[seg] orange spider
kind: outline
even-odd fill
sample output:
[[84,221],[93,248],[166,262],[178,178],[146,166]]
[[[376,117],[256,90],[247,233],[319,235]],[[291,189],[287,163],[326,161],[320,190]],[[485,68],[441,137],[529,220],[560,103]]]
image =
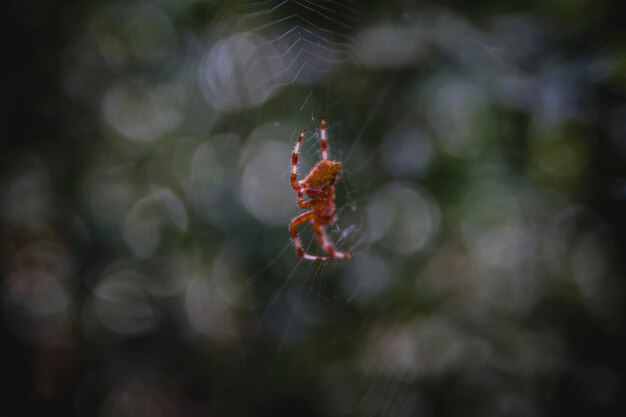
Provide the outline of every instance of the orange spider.
[[[322,117],[320,131],[321,159],[303,180],[297,181],[297,165],[299,148],[307,129],[303,130],[299,136],[294,148],[292,159],[291,186],[298,192],[297,201],[299,208],[311,208],[311,210],[301,214],[293,219],[290,224],[290,232],[298,255],[305,259],[315,261],[327,261],[335,258],[342,259],[352,259],[352,254],[337,251],[325,234],[325,225],[334,223],[336,218],[334,198],[335,194],[334,184],[338,179],[342,163],[328,159],[326,120]],[[310,255],[305,253],[295,228],[308,220],[319,244],[329,256],[323,257]],[[302,200],[304,193],[310,198],[307,202]]]

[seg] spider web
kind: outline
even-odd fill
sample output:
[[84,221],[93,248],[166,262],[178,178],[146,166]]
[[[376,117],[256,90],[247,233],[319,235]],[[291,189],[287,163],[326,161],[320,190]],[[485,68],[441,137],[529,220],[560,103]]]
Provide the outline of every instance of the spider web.
[[[314,2],[307,0],[285,0],[280,2],[268,1],[247,3],[234,10],[223,8],[217,12],[225,29],[215,32],[219,39],[205,59],[205,72],[200,77],[206,99],[218,109],[235,110],[251,105],[262,104],[288,86],[319,84],[350,62],[352,38],[351,33],[355,28],[357,12],[352,2]],[[221,62],[216,57],[222,57]]]
[[[320,158],[319,121],[324,115],[328,123],[330,158],[343,162],[342,176],[336,186],[337,223],[327,227],[328,236],[338,250],[354,253],[355,257],[368,256],[364,238],[365,218],[360,199],[372,188],[367,174],[377,155],[360,155],[360,143],[375,117],[388,100],[394,77],[382,83],[363,121],[351,112],[349,103],[344,103],[344,88],[333,80],[347,67],[356,65],[354,55],[355,35],[363,21],[356,2],[302,1],[253,2],[234,9],[223,7],[217,12],[225,28],[218,33],[201,65],[201,84],[205,99],[219,111],[230,112],[249,109],[258,124],[265,119],[271,124],[286,125],[291,134],[281,139],[285,154],[280,178],[267,178],[266,184],[277,180],[289,191],[290,155],[293,144],[302,129],[309,129],[300,151],[299,178],[303,177]],[[358,279],[358,271],[348,262],[310,263],[297,258],[285,226],[298,211],[292,194],[274,201],[278,204],[292,203],[292,212],[277,221],[286,245],[265,266],[242,283],[241,291],[260,286],[270,273],[284,269],[282,282],[268,291],[266,303],[262,305],[255,328],[248,336],[253,339],[264,332],[273,335],[275,354],[269,369],[273,369],[285,354],[303,343],[314,346],[316,353],[308,361],[309,373],[317,379],[320,369],[331,369],[342,362],[334,358],[366,335],[368,322],[382,307],[376,307],[366,316],[345,317],[346,312],[361,295],[363,285],[347,286],[340,279],[347,273]],[[349,367],[354,375],[343,383],[356,383],[352,399],[327,398],[329,406],[324,409],[332,415],[408,415],[416,409],[409,387],[394,377],[381,379],[374,363]],[[308,225],[298,229],[306,253],[323,255]],[[278,117],[259,107],[279,95],[285,103],[281,107],[285,109]],[[218,50],[230,58],[227,75],[219,68],[214,57],[224,57]],[[238,116],[230,127],[240,129],[248,123]],[[368,101],[367,96],[353,93],[353,100]],[[251,144],[250,154],[259,151]],[[348,377],[346,372],[340,379]]]
[[[219,78],[223,83],[216,88],[214,67],[207,72],[203,92],[209,103],[217,88],[226,98],[213,104],[218,109],[225,112],[251,107],[256,120],[268,119],[271,124],[287,124],[292,133],[283,139],[286,155],[280,185],[288,189],[290,169],[288,156],[301,129],[309,129],[301,148],[299,162],[299,179],[320,159],[319,120],[324,115],[328,122],[330,158],[343,162],[342,176],[337,184],[337,223],[327,227],[328,236],[338,250],[352,252],[357,260],[368,255],[365,234],[365,216],[360,199],[373,187],[367,175],[378,155],[363,153],[360,145],[372,122],[388,101],[395,81],[395,75],[381,83],[364,119],[352,114],[348,103],[344,103],[344,88],[332,80],[347,66],[355,66],[354,49],[355,33],[363,22],[355,3],[331,1],[313,2],[303,1],[267,1],[250,3],[237,10],[228,31],[221,33],[219,44],[226,38],[230,44],[236,76]],[[312,376],[334,379],[331,369],[342,364],[342,353],[367,336],[369,321],[384,308],[374,304],[365,316],[346,316],[369,283],[344,284],[341,277],[350,274],[358,281],[359,271],[349,262],[310,263],[296,257],[285,226],[298,211],[292,194],[293,214],[281,218],[279,223],[286,242],[284,248],[256,273],[243,281],[241,291],[261,285],[270,271],[285,270],[282,282],[269,293],[266,304],[262,306],[255,328],[247,337],[253,338],[266,331],[274,337],[275,359],[269,365],[271,373],[283,355],[303,344],[313,345],[316,352],[308,362],[308,371]],[[379,374],[376,359],[365,359],[359,364],[352,364],[333,381],[353,385],[352,398],[333,398],[332,388],[322,393],[325,413],[329,415],[412,415],[418,408],[414,393],[403,376]],[[298,229],[306,253],[323,255],[310,229],[306,224]],[[279,93],[288,107],[280,117],[266,115],[263,107],[254,108],[268,102]],[[368,97],[352,93],[352,100],[369,101]],[[222,10],[228,17],[233,10]],[[241,129],[243,120],[236,122]]]

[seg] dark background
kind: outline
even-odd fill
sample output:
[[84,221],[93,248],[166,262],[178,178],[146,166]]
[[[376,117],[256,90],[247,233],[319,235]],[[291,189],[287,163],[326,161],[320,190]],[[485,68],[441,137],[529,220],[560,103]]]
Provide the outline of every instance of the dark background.
[[[333,40],[355,39],[370,27],[418,27],[428,46],[413,59],[384,63],[385,53],[368,61],[369,46],[356,58],[338,49],[337,56],[349,62],[339,64],[331,75],[300,80],[255,103],[222,108],[200,93],[194,71],[202,54],[233,28],[239,33],[253,23],[240,17],[272,6],[256,3],[153,2],[179,35],[170,48],[142,56],[142,49],[123,49],[133,38],[125,31],[136,16],[126,12],[140,2],[27,1],[5,6],[2,15],[1,177],[2,207],[2,414],[7,415],[336,415],[345,410],[347,415],[620,415],[624,405],[624,286],[623,281],[626,109],[622,99],[626,83],[626,44],[617,2],[536,2],[364,2],[337,16],[337,3],[308,4],[333,18],[354,17],[349,26],[334,25]],[[329,118],[336,154],[347,158],[338,206],[357,206],[331,235],[335,241],[353,223],[357,232],[339,246],[356,254],[351,263],[318,267],[299,262],[287,245],[286,217],[263,217],[241,202],[239,187],[245,180],[246,156],[232,156],[232,148],[262,154],[266,142],[283,141],[287,173],[292,137],[265,136],[256,127],[281,121],[291,130],[314,128],[322,115]],[[512,264],[481,264],[463,231],[470,213],[485,227],[509,220],[510,212],[473,204],[484,184],[501,175],[501,186],[512,191],[495,197],[501,203],[517,197],[523,221],[510,227],[528,228],[528,239],[543,243],[555,221],[562,221],[562,261],[545,260],[539,250]],[[149,140],[128,139],[103,108],[106,93],[125,80],[149,93],[164,80],[176,80],[193,92],[170,100],[184,114],[174,127]],[[411,251],[393,245],[404,235],[393,228],[380,240],[369,238],[373,195],[392,201],[414,185],[418,197],[436,202],[441,218],[436,234],[423,246]],[[151,194],[167,208],[137,213],[137,219],[158,217],[161,239],[155,250],[142,246],[141,236],[150,235],[152,224],[124,234],[128,218],[103,218],[91,202],[99,189],[89,181],[103,172],[130,186],[133,202]],[[464,117],[439,122],[454,131],[476,131],[477,141],[450,148],[429,109],[436,107],[427,89],[455,83],[456,77],[481,88],[485,106],[478,123]],[[177,182],[166,159],[189,137],[193,146],[207,142],[226,172],[191,190]],[[415,126],[431,141],[433,156],[425,169],[395,171],[383,162],[384,139],[406,125]],[[489,34],[494,49],[513,56],[508,66],[533,79],[533,91],[520,106],[491,72],[498,64],[484,61],[483,48],[471,49],[465,24],[474,35]],[[194,307],[192,285],[183,275],[235,277],[248,293],[235,307],[214,300],[215,284],[201,307]],[[384,264],[391,283],[380,289],[365,279],[375,295],[355,303],[343,282]],[[512,297],[524,307],[508,307],[506,297],[519,287],[505,287],[467,302],[466,293],[508,275],[523,282],[528,274],[536,279],[529,293]],[[103,289],[110,270],[137,271],[140,286],[128,288],[116,281],[112,294]],[[494,21],[508,16],[530,24],[504,30],[513,40],[499,39]],[[118,41],[120,61],[111,63],[98,48],[109,35]],[[280,206],[286,185],[274,184],[269,176],[264,184],[280,191],[256,194]],[[314,13],[302,24],[315,32],[328,21]],[[224,186],[215,203],[204,205],[205,188]],[[418,358],[386,367],[385,359],[408,352]],[[382,210],[384,215],[402,219],[403,201]],[[162,41],[158,32],[144,32],[144,47]],[[430,336],[459,346],[458,350],[429,344]],[[214,134],[238,134],[235,144],[221,143]],[[184,219],[169,204],[174,200],[187,209]],[[602,266],[586,275],[584,267],[600,259]],[[458,275],[459,281],[443,280],[442,271]],[[314,138],[305,149],[315,159]],[[290,3],[294,13],[312,13]],[[457,265],[438,269],[436,260]],[[179,197],[156,191],[165,186]]]

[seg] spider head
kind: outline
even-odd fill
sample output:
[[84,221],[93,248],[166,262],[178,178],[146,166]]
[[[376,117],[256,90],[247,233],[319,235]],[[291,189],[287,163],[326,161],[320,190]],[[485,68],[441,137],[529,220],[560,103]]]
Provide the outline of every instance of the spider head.
[[317,164],[302,182],[308,187],[323,189],[334,183],[337,180],[342,164],[339,162],[326,159],[317,163]]

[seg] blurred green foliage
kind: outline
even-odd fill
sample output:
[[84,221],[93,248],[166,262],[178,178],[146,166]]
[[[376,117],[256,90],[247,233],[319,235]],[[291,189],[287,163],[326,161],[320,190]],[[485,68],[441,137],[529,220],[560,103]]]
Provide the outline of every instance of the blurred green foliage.
[[[626,77],[624,31],[614,3],[585,1],[474,2],[202,1],[147,0],[118,2],[30,2],[9,6],[3,20],[5,48],[0,196],[3,274],[2,297],[5,385],[1,412],[11,415],[46,413],[69,415],[371,416],[510,415],[618,415],[624,405],[623,312],[624,177],[626,112],[622,99]],[[354,260],[313,264],[297,259],[286,226],[299,211],[289,181],[292,146],[301,129],[309,128],[301,153],[300,178],[319,160],[317,129],[321,116],[328,118],[331,157],[344,163],[337,189],[338,222],[327,230],[338,249],[354,252]],[[307,226],[300,231],[307,251],[321,254]]]

